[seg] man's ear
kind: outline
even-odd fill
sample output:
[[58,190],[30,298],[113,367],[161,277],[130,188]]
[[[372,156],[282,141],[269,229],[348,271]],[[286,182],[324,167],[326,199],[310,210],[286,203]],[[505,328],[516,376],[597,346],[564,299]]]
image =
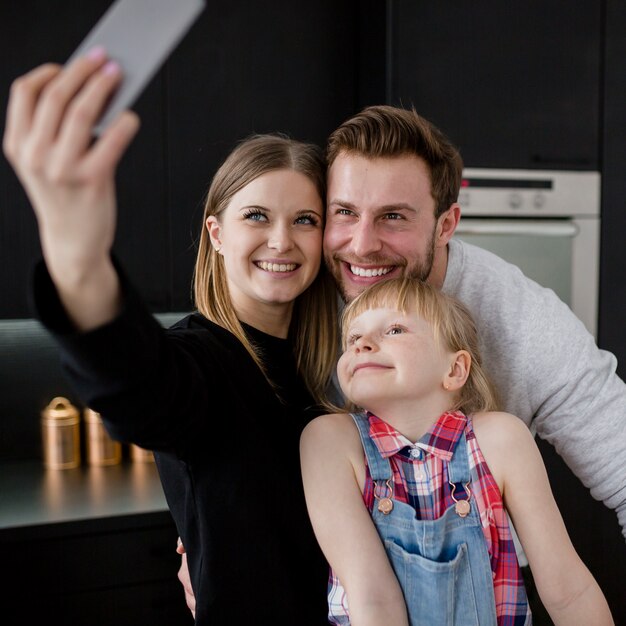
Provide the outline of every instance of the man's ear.
[[436,236],[436,246],[441,247],[446,246],[454,234],[461,216],[461,206],[457,203],[453,203],[447,211],[440,215],[437,221]]

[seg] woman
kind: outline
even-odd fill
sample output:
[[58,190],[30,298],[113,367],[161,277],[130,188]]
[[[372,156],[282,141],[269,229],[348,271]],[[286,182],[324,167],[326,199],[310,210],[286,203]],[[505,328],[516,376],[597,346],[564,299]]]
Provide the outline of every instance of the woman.
[[154,450],[166,497],[187,553],[196,602],[196,624],[319,624],[325,622],[327,567],[308,522],[299,469],[298,442],[303,426],[321,411],[318,407],[335,362],[335,288],[320,268],[324,206],[324,171],[318,148],[276,136],[257,136],[238,145],[216,174],[208,194],[194,282],[197,311],[165,332],[151,316],[111,255],[116,215],[114,173],[119,160],[139,127],[135,114],[126,111],[94,142],[91,132],[101,110],[120,79],[120,69],[98,49],[64,69],[49,64],[38,68],[13,83],[3,148],[28,193],[37,217],[44,259],[35,272],[35,302],[38,316],[59,341],[65,370],[85,404],[101,413],[109,432],[117,439]]

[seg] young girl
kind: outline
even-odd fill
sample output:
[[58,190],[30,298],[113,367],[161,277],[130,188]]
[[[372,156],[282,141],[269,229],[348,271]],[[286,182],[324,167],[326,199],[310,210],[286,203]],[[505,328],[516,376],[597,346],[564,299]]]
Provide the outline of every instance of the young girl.
[[5,151],[27,191],[37,217],[45,263],[36,268],[35,295],[38,316],[59,342],[65,369],[84,404],[101,413],[109,431],[117,439],[153,449],[167,500],[187,553],[196,604],[196,624],[262,624],[318,626],[326,620],[325,591],[328,567],[314,537],[306,509],[300,474],[298,443],[304,424],[323,411],[318,407],[336,361],[336,297],[334,286],[320,269],[325,190],[323,160],[317,147],[278,136],[257,136],[239,144],[216,173],[208,194],[195,274],[195,299],[198,310],[165,332],[151,315],[111,254],[116,216],[114,173],[120,158],[139,126],[135,115],[127,111],[94,142],[92,130],[100,111],[120,80],[120,69],[98,50],[65,68],[46,64],[16,81],[11,91],[4,143]]
[[316,535],[332,569],[329,590],[329,616],[332,624],[373,625],[530,625],[531,617],[506,514],[510,514],[530,564],[542,600],[556,625],[613,624],[609,609],[599,587],[574,550],[552,496],[542,460],[528,428],[514,415],[493,411],[497,403],[481,368],[475,325],[464,306],[422,282],[409,279],[392,279],[369,288],[346,307],[343,318],[343,352],[337,368],[342,391],[358,412],[321,416],[306,426],[301,439],[301,461],[307,505]]

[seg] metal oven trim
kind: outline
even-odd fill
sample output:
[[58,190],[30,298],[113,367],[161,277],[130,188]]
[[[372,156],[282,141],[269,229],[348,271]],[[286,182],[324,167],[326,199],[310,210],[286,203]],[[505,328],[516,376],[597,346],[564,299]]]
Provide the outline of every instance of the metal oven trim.
[[464,184],[459,195],[461,219],[455,233],[494,236],[505,234],[516,234],[543,237],[571,237],[573,242],[571,264],[571,308],[592,334],[597,337],[598,298],[599,294],[600,221],[600,172],[584,172],[466,168],[462,171]]

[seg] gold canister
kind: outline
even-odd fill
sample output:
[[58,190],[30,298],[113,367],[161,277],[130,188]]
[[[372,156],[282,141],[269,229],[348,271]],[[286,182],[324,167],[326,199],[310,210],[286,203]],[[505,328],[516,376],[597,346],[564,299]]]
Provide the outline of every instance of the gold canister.
[[101,417],[99,413],[87,407],[84,412],[85,432],[85,440],[87,456],[87,460],[90,465],[100,466],[113,465],[120,463],[122,455],[120,443],[111,439],[104,426]]
[[140,447],[135,444],[130,444],[130,456],[132,461],[139,462],[155,462],[153,451],[145,449]]
[[42,436],[44,465],[50,469],[69,469],[78,467],[80,463],[80,415],[78,410],[67,398],[59,396],[52,399],[41,413]]

